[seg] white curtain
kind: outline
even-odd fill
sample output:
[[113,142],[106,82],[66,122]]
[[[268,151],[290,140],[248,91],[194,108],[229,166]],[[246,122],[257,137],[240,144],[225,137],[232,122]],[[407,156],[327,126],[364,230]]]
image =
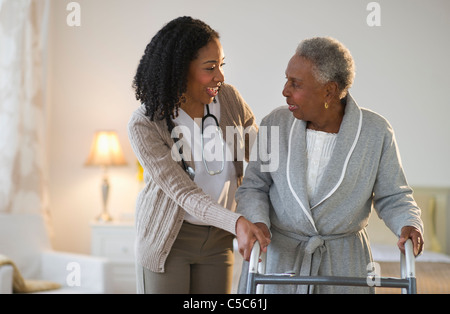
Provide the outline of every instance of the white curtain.
[[45,72],[47,30],[49,5],[48,0],[0,0],[0,212],[17,213],[44,213],[47,209],[47,170],[46,157],[47,145],[46,124],[47,110],[45,94],[46,86]]

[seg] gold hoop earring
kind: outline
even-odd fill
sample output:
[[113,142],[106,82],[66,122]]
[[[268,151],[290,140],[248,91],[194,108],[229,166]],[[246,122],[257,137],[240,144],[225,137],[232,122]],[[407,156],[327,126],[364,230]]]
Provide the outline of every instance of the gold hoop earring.
[[328,109],[329,107],[328,103],[326,101],[325,103],[325,109]]

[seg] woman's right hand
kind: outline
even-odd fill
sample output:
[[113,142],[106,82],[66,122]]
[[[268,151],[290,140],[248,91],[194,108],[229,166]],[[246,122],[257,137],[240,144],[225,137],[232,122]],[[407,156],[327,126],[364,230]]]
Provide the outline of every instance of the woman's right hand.
[[270,242],[270,234],[268,231],[267,226],[264,225],[267,232],[262,227],[252,223],[245,218],[246,217],[241,216],[237,221],[236,226],[236,235],[238,243],[238,248],[241,255],[243,256],[244,260],[249,261],[252,249],[255,242],[258,241],[260,244],[262,252],[266,252],[268,246]]

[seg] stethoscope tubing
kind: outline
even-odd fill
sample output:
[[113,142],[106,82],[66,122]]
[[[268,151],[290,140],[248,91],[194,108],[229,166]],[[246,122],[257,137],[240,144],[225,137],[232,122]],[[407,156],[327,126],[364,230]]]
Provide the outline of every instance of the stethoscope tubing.
[[[223,133],[219,125],[218,120],[216,116],[210,113],[209,106],[210,105],[206,105],[207,114],[202,118],[201,125],[201,138],[202,160],[206,170],[208,174],[212,176],[217,175],[223,172],[225,164],[225,142],[223,137]],[[210,170],[207,164],[204,153],[204,123],[207,118],[213,118],[216,124],[216,129],[220,137],[222,149],[222,162],[220,170],[214,171],[215,170]],[[174,138],[176,144],[182,161],[183,167],[193,181],[195,177],[195,170],[191,167],[187,165],[183,157],[183,151],[178,145],[179,138]]]

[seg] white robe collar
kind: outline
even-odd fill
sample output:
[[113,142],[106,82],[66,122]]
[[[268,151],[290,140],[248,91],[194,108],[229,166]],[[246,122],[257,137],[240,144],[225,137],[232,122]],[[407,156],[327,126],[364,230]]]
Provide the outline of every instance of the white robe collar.
[[[362,125],[362,112],[350,94],[348,94],[344,117],[336,140],[336,145],[332,154],[329,164],[325,170],[323,177],[320,183],[316,194],[312,200],[308,200],[306,170],[299,175],[293,175],[289,169],[294,168],[301,169],[301,166],[294,166],[307,160],[306,151],[306,122],[295,118],[293,120],[289,136],[286,172],[286,176],[290,190],[303,212],[311,223],[317,233],[318,232],[312,214],[312,210],[321,204],[337,191],[345,176],[348,163],[358,141]],[[293,134],[296,134],[297,141],[292,141]]]

